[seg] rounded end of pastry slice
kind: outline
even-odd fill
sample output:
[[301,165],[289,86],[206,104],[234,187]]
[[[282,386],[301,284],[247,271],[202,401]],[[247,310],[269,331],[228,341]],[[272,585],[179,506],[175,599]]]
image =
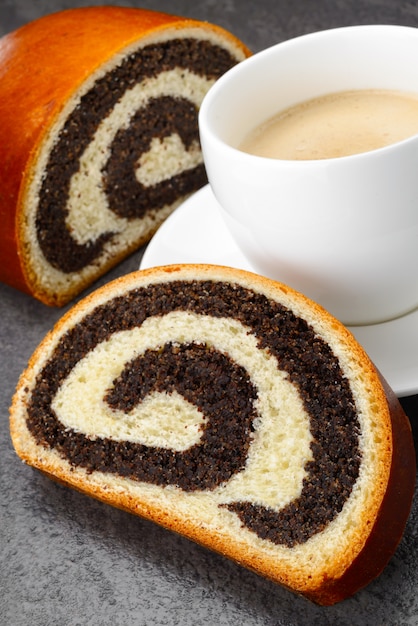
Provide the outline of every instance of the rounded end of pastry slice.
[[29,293],[47,304],[61,306],[72,299],[101,275],[149,240],[159,226],[178,205],[207,182],[200,145],[197,118],[203,97],[220,76],[251,53],[241,41],[225,29],[206,22],[138,8],[104,6],[77,8],[53,13],[25,25],[0,39],[0,144],[5,155],[0,168],[0,280]]

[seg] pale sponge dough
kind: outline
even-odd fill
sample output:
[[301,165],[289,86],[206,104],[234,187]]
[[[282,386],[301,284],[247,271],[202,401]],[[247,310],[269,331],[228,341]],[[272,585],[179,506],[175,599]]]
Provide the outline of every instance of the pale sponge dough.
[[43,341],[20,380],[11,411],[11,433],[17,452],[25,461],[83,492],[150,519],[207,546],[317,602],[329,605],[352,594],[380,573],[397,546],[409,512],[415,477],[415,459],[409,423],[399,404],[349,331],[320,307],[284,285],[247,272],[213,266],[178,265],[137,272],[110,283],[76,305]]

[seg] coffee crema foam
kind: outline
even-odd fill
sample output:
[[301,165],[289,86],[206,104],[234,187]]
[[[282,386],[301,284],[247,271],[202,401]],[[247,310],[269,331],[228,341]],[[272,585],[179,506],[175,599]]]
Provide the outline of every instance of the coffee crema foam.
[[250,132],[239,147],[243,151],[259,156],[287,160],[315,160],[342,157],[375,150],[400,141],[418,133],[418,94],[389,90],[377,90],[371,89],[336,92],[303,102],[280,112]]

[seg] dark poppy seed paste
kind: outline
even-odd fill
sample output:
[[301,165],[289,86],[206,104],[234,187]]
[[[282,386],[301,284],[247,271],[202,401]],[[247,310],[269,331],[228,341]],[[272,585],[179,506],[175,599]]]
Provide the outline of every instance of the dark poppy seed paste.
[[[79,170],[81,157],[92,140],[99,125],[110,113],[125,93],[136,84],[170,70],[179,69],[210,79],[216,79],[237,62],[228,51],[205,40],[183,38],[145,46],[124,59],[121,64],[96,81],[93,87],[85,94],[67,119],[58,139],[50,153],[45,175],[40,191],[36,219],[37,238],[44,256],[52,266],[66,273],[77,272],[93,262],[101,253],[103,247],[113,236],[113,232],[104,232],[94,240],[82,244],[75,240],[66,224],[67,204],[71,179]],[[133,117],[128,128],[119,130],[112,142],[108,162],[101,173],[104,189],[110,210],[119,216],[130,219],[142,217],[149,210],[157,210],[202,187],[207,181],[203,163],[148,187],[135,178],[135,165],[143,154],[148,152],[153,138],[163,139],[174,133],[178,134],[187,150],[193,142],[199,142],[196,104],[184,98],[164,95],[149,100]]]
[[109,472],[160,485],[174,484],[186,491],[211,490],[243,469],[251,446],[257,391],[245,370],[220,351],[197,342],[178,345],[167,343],[157,350],[150,350],[127,363],[104,399],[111,407],[128,411],[154,390],[178,392],[204,413],[205,422],[199,442],[180,452],[129,442],[115,441],[109,438],[92,438],[63,426],[51,406],[54,396],[74,366],[99,344],[116,332],[137,328],[150,316],[161,317],[173,311],[188,311],[205,316],[233,318],[244,324],[256,338],[259,348],[268,350],[297,389],[310,420],[312,460],[306,463],[302,491],[296,499],[278,511],[252,502],[235,502],[223,506],[236,513],[244,525],[263,539],[290,547],[304,542],[323,529],[338,515],[349,496],[358,477],[361,458],[359,443],[360,427],[351,390],[336,358],[325,341],[318,337],[308,323],[280,304],[241,286],[211,281],[176,281],[133,290],[96,308],[63,336],[50,359],[38,376],[28,407],[28,427],[38,443],[55,449],[72,464],[93,471]]

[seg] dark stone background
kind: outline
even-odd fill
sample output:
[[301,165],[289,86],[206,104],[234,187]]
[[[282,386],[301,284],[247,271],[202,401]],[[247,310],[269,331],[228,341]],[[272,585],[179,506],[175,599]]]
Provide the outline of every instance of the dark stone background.
[[[404,536],[395,555],[381,576],[353,598],[331,608],[320,608],[212,553],[150,523],[102,504],[56,484],[20,462],[13,451],[8,430],[8,408],[18,377],[36,346],[64,311],[49,308],[6,286],[0,286],[0,626],[140,626],[144,625],[221,626],[402,626],[418,624],[418,507],[416,498]],[[418,3],[406,0],[225,0],[162,0],[131,2],[51,0],[0,0],[0,36],[42,15],[65,8],[97,4],[120,4],[145,7],[215,22],[231,30],[255,51],[294,36],[331,27],[370,23],[391,23],[418,26]],[[137,268],[141,257],[140,251],[102,279],[100,283]],[[402,399],[417,438],[418,424],[418,396]]]

